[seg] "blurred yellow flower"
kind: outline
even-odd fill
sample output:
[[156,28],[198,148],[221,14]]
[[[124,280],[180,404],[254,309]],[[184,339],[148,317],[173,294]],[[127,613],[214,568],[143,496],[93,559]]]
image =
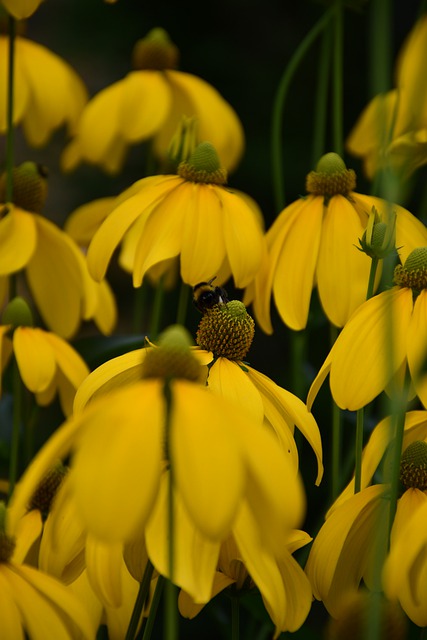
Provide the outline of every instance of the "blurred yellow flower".
[[[332,152],[322,157],[315,170],[307,176],[307,189],[309,195],[301,198],[288,206],[280,213],[266,234],[268,253],[255,281],[246,292],[244,300],[247,304],[253,302],[254,315],[265,333],[273,333],[270,316],[270,303],[272,295],[282,321],[293,330],[301,330],[306,327],[313,287],[316,286],[323,309],[330,322],[338,327],[343,327],[354,311],[366,298],[371,259],[357,248],[365,230],[373,207],[377,210],[380,219],[387,223],[392,210],[396,215],[396,245],[404,257],[414,248],[427,242],[427,231],[422,223],[404,208],[387,202],[379,198],[355,193],[355,173],[346,168],[340,157]],[[378,268],[377,281],[382,270]]]
[[364,169],[369,178],[373,178],[378,170],[387,167],[406,178],[418,168],[427,162],[427,111],[426,107],[427,89],[423,61],[427,52],[427,16],[423,15],[414,26],[400,51],[396,66],[396,87],[387,93],[375,96],[362,112],[346,142],[347,149],[350,153],[363,159]]
[[10,14],[15,18],[19,20],[25,19],[31,16],[37,9],[44,0],[1,0],[1,3]]
[[200,140],[209,140],[216,148],[222,163],[229,171],[235,168],[243,152],[244,140],[242,125],[234,110],[211,85],[194,75],[175,70],[179,53],[163,29],[154,29],[134,46],[134,63],[137,70],[131,72],[123,79],[102,90],[87,104],[78,123],[74,138],[64,151],[62,162],[64,170],[72,170],[83,161],[98,165],[108,173],[116,173],[121,170],[129,146],[152,138],[153,152],[164,163],[168,157],[168,148],[178,124],[183,116],[194,116],[198,119]]
[[[73,132],[76,123],[87,100],[87,91],[82,81],[69,64],[43,46],[25,38],[18,36],[15,41],[14,100],[13,121],[14,125],[21,125],[27,141],[31,146],[38,147],[46,143],[55,129],[67,124],[69,133]],[[0,36],[0,134],[5,134],[7,125],[6,105],[9,50],[9,39],[5,36]]]
[[259,209],[249,197],[225,186],[226,174],[220,165],[217,154],[210,143],[200,143],[187,162],[180,163],[177,175],[161,175],[144,178],[133,185],[120,196],[116,205],[96,231],[88,250],[88,264],[90,272],[97,281],[104,277],[113,253],[120,243],[130,234],[132,247],[126,244],[126,264],[133,264],[133,285],[138,288],[149,270],[163,265],[173,259],[180,259],[181,279],[192,286],[217,274],[219,284],[232,276],[237,287],[242,288],[248,285],[257,274],[265,248],[265,242]]
[[308,395],[307,404],[310,409],[325,378],[330,374],[330,388],[335,401],[341,409],[357,410],[368,404],[394,381],[397,385],[403,382],[404,374],[407,366],[416,392],[423,403],[427,407],[427,377],[424,368],[427,351],[427,329],[425,321],[427,310],[427,260],[427,247],[419,247],[410,253],[403,266],[398,265],[395,270],[395,286],[369,299],[360,306],[342,330],[312,384]]

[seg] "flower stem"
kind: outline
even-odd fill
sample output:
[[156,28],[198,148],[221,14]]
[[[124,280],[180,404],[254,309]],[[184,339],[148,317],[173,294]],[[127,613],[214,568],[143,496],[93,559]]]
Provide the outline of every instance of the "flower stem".
[[176,322],[178,324],[185,325],[186,315],[187,311],[190,288],[189,286],[182,282],[181,284],[178,303]]
[[20,432],[21,432],[22,416],[23,385],[16,360],[14,359],[12,364],[13,394],[13,409],[12,430],[10,456],[9,475],[9,498],[12,494],[18,478],[19,456]]
[[150,607],[149,613],[143,633],[142,640],[150,640],[155,621],[165,582],[164,576],[159,576],[157,582],[155,590]]
[[335,12],[333,24],[334,38],[333,69],[333,144],[335,152],[342,157],[343,153],[343,7],[342,0],[335,0],[334,8]]
[[150,339],[155,340],[159,333],[162,312],[163,308],[164,300],[164,276],[162,276],[156,288],[152,312],[151,316]]
[[295,51],[288,64],[280,80],[273,107],[271,139],[273,187],[275,196],[275,200],[277,211],[280,211],[285,205],[285,192],[283,182],[283,129],[282,125],[284,106],[289,88],[295,72],[310,48],[327,24],[336,8],[332,7],[326,11],[301,42]]
[[147,299],[147,287],[144,282],[140,287],[136,288],[134,292],[133,319],[133,334],[139,335],[144,324],[144,312],[146,307]]
[[327,111],[330,67],[331,51],[331,35],[329,30],[325,30],[322,37],[322,42],[318,66],[318,79],[315,103],[313,140],[312,149],[312,166],[315,167],[320,158],[325,152],[325,145],[327,125]]
[[154,567],[148,559],[139,589],[130,620],[125,638],[125,640],[134,640],[137,631],[138,625],[141,615],[149,594],[150,585]]

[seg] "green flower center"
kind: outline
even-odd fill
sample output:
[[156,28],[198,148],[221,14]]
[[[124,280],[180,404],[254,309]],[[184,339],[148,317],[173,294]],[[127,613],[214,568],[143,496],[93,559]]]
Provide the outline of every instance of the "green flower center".
[[423,441],[415,441],[409,445],[401,456],[400,471],[400,479],[405,488],[417,488],[423,491],[427,489],[427,443]]
[[321,157],[316,167],[316,170],[309,173],[306,178],[306,189],[308,193],[324,196],[328,198],[338,194],[347,195],[356,188],[356,175],[354,171],[347,169],[343,161],[339,155],[335,153],[328,153]]
[[133,67],[138,70],[157,70],[174,69],[178,66],[179,54],[178,48],[173,44],[165,30],[161,28],[154,28],[148,33],[146,37],[139,40],[135,44],[132,56],[133,63]]
[[420,247],[415,249],[410,253],[405,262],[404,265],[396,265],[394,272],[394,283],[399,286],[404,287],[411,288],[415,293],[419,293],[423,289],[427,288],[427,247]]
[[216,184],[222,185],[227,183],[227,172],[221,165],[216,151],[213,145],[209,142],[201,142],[196,148],[187,161],[184,161],[179,164],[177,172],[179,176],[186,180],[199,183]]
[[223,357],[233,360],[243,360],[248,352],[253,340],[255,328],[254,320],[247,312],[245,305],[241,301],[233,300],[222,305],[217,305],[206,311],[201,320],[197,331],[196,342],[203,349],[213,352],[215,357]]
[[142,378],[162,378],[166,380],[173,378],[178,378],[185,379],[197,382],[202,382],[205,372],[204,368],[193,355],[190,350],[191,339],[185,329],[178,325],[173,325],[164,331],[159,338],[158,343],[158,347],[153,347],[148,351],[142,366]]

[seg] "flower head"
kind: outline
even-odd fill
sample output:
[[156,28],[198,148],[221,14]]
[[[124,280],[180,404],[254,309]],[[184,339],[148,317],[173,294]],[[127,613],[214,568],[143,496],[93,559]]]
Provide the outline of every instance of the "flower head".
[[145,178],[137,182],[119,197],[116,206],[96,231],[88,251],[88,263],[91,274],[97,281],[103,278],[114,251],[128,233],[138,232],[132,238],[133,281],[135,287],[140,286],[147,272],[179,258],[182,281],[190,285],[207,280],[216,274],[222,283],[232,275],[237,287],[242,288],[248,285],[255,277],[260,266],[265,244],[259,209],[248,197],[225,186],[225,172],[211,143],[201,143],[187,161],[178,166],[178,175],[162,175]]
[[[396,227],[396,245],[404,248],[405,255],[414,247],[424,243],[427,237],[424,225],[402,207],[389,204],[382,199],[355,193],[355,175],[335,153],[329,153],[321,158],[315,171],[308,174],[306,184],[309,195],[296,201],[285,208],[278,216],[266,235],[268,256],[254,283],[247,292],[245,302],[253,301],[254,314],[264,331],[271,334],[270,301],[272,294],[281,319],[292,329],[301,330],[306,326],[313,287],[317,286],[319,297],[325,314],[334,325],[342,328],[357,307],[365,300],[371,262],[357,247],[367,228],[373,206],[377,212],[378,221]],[[391,218],[392,210],[396,216],[395,224]]]
[[313,382],[309,391],[307,404],[311,407],[321,385],[329,373],[331,390],[335,401],[341,408],[356,410],[366,405],[393,383],[400,385],[406,365],[417,394],[425,406],[427,402],[427,379],[424,366],[427,352],[427,336],[424,318],[426,313],[427,297],[427,247],[418,247],[410,253],[403,265],[397,265],[394,274],[395,286],[377,295],[365,302],[357,309],[340,334]]
[[15,18],[19,20],[25,19],[31,16],[37,9],[43,0],[1,0],[1,3],[10,14]]
[[[18,35],[15,41],[15,83],[13,121],[14,125],[21,125],[28,143],[32,146],[37,147],[44,145],[55,130],[64,125],[72,132],[87,100],[87,91],[82,81],[73,69],[66,62],[43,46]],[[7,127],[6,106],[9,48],[9,38],[0,34],[0,134],[4,134]]]
[[32,317],[27,303],[21,298],[14,298],[4,310],[0,327],[0,361],[2,374],[7,366],[11,355],[14,354],[22,381],[29,391],[35,394],[37,402],[43,406],[51,403],[58,393],[63,412],[66,416],[71,413],[76,390],[89,373],[89,369],[79,354],[62,338],[54,333],[32,326]]
[[214,88],[198,77],[175,69],[178,61],[178,50],[164,30],[156,27],[143,39],[136,43],[133,56],[136,69],[124,78],[98,93],[86,106],[79,121],[75,136],[63,155],[63,165],[66,170],[71,170],[83,161],[100,165],[106,172],[115,173],[121,169],[128,147],[148,139],[153,139],[153,152],[163,162],[167,161],[169,144],[182,116],[194,117],[198,119],[200,140],[210,140],[217,149],[221,162],[230,171],[238,164],[243,148],[243,132],[241,124],[233,109]]

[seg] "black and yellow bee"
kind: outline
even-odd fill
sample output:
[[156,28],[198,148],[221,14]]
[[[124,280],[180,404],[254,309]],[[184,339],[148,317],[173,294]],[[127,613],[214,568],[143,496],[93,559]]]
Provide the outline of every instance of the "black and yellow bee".
[[200,282],[193,287],[193,302],[200,312],[203,313],[217,305],[225,304],[229,301],[227,292],[224,288],[217,286],[213,286],[212,283],[215,279],[216,276],[207,282]]

